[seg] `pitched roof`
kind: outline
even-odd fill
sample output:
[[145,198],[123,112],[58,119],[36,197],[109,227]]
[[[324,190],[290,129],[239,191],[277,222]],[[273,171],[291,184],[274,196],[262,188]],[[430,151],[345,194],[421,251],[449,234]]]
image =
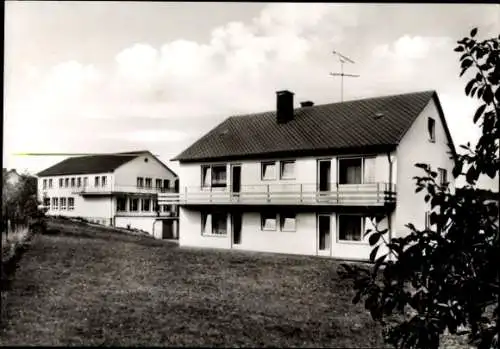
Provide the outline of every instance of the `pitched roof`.
[[132,154],[128,155],[124,154],[105,154],[101,155],[81,156],[66,159],[38,173],[37,176],[52,176],[61,175],[80,174],[103,173],[108,173],[113,171],[120,166],[130,161],[138,156],[140,154]]
[[[317,154],[322,151],[338,151],[351,149],[394,149],[399,143],[414,121],[431,99],[435,99],[442,114],[435,90],[357,100],[294,109],[294,119],[284,124],[276,123],[276,111],[229,117],[173,159],[182,162],[278,155],[292,154]],[[444,123],[450,141],[449,131]],[[375,117],[382,112],[383,117]]]

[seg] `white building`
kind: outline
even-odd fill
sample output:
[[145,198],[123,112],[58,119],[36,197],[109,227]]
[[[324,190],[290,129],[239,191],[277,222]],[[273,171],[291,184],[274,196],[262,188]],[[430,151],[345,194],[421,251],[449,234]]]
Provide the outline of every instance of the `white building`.
[[303,102],[300,108],[294,109],[293,93],[281,90],[277,95],[277,111],[228,118],[197,141],[174,159],[180,162],[180,183],[179,194],[160,194],[159,203],[180,203],[180,245],[296,254],[329,256],[344,259],[368,259],[371,248],[364,233],[371,225],[369,217],[378,216],[385,217],[381,224],[388,228],[392,237],[408,234],[407,222],[422,227],[426,224],[430,207],[424,201],[422,192],[416,194],[414,176],[424,174],[414,163],[427,163],[439,172],[439,182],[453,181],[451,174],[456,154],[437,94],[433,91],[390,96],[314,106],[312,102]]
[[39,199],[48,209],[47,215],[59,216],[78,217],[84,218],[92,222],[113,226],[134,228],[146,231],[158,238],[176,238],[178,234],[177,209],[175,205],[158,205],[157,198],[159,192],[176,192],[178,184],[178,176],[149,151],[132,152],[74,157],[65,160],[45,170],[38,173],[38,191]]

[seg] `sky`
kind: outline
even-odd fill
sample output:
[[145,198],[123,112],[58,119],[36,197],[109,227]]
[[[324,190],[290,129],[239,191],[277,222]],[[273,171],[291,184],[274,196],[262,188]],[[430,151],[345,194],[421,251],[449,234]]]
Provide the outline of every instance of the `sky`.
[[175,171],[179,164],[169,161],[228,116],[270,110],[275,107],[276,90],[294,91],[296,107],[302,100],[311,100],[318,104],[340,102],[340,81],[329,73],[340,71],[340,62],[332,51],[339,51],[356,62],[344,65],[344,72],[361,76],[344,80],[344,100],[425,90],[437,90],[455,145],[476,141],[480,131],[471,121],[478,102],[464,95],[467,76],[459,78],[459,54],[453,51],[457,41],[467,35],[474,26],[479,28],[478,38],[489,38],[500,34],[500,6],[493,4],[409,4],[267,3],[89,2],[5,2],[5,39],[3,167],[35,173],[62,160],[65,156],[25,156],[18,153],[93,153],[150,150]]

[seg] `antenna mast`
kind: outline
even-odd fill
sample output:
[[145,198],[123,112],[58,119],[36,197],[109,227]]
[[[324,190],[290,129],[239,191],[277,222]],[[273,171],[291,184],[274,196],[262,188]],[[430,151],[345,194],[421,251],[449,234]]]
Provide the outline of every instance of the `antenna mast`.
[[347,62],[348,63],[355,64],[355,62],[354,61],[338,52],[335,51],[331,52],[335,55],[337,55],[341,64],[341,72],[339,73],[330,73],[331,76],[340,76],[341,88],[341,101],[343,101],[343,82],[344,76],[351,77],[358,77],[361,75],[352,74],[348,74],[344,73],[343,66],[343,64]]

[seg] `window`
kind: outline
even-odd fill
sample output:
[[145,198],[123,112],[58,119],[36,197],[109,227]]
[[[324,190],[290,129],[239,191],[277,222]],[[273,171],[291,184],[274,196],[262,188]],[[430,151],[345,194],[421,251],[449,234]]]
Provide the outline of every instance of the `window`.
[[280,178],[283,179],[294,179],[295,177],[295,161],[293,160],[288,160],[286,161],[281,161],[280,166]]
[[153,204],[153,211],[155,212],[159,212],[160,210],[160,206],[159,208],[158,202],[157,200],[153,200],[152,206]]
[[276,179],[276,164],[273,160],[272,162],[262,162],[261,165],[261,179],[264,180],[272,180]]
[[144,187],[144,178],[142,177],[137,177],[137,187],[140,188]]
[[71,187],[74,188],[75,186],[75,178],[71,178]]
[[45,207],[50,207],[50,198],[46,197],[45,199],[44,197],[43,204]]
[[142,199],[142,205],[141,210],[144,212],[149,212],[151,207],[151,200],[149,199]]
[[261,213],[261,230],[266,230],[275,231],[277,228],[277,214],[272,212],[265,212]]
[[77,179],[77,187],[81,187],[82,183],[82,179],[83,178],[79,177]]
[[126,198],[120,197],[117,198],[116,210],[120,212],[126,211]]
[[163,212],[170,212],[171,210],[171,205],[162,205],[163,207]]
[[60,178],[59,181],[59,187],[62,188],[64,184],[63,182],[63,178]]
[[376,161],[375,163],[376,158],[374,157],[365,157],[363,160],[364,164],[363,171],[363,183],[375,183],[375,177]]
[[227,219],[226,214],[222,213],[202,213],[201,217],[202,221],[202,235],[208,235],[223,236],[227,235]]
[[69,178],[65,178],[65,187],[68,188],[69,186]]
[[339,240],[346,241],[361,241],[362,234],[363,228],[363,220],[361,216],[357,215],[339,215],[338,218],[339,223],[338,226],[338,234]]
[[86,187],[88,186],[88,177],[84,177],[84,179],[83,186]]
[[339,159],[338,163],[339,165],[339,184],[362,184],[362,158],[353,158],[351,159]]
[[155,182],[155,187],[157,188],[161,188],[162,186],[162,180],[160,179],[156,179]]
[[431,225],[430,220],[430,213],[431,212],[427,211],[425,213],[425,229],[430,229]]
[[48,187],[51,188],[53,187],[53,179],[49,179],[48,182]]
[[47,179],[43,179],[43,189],[46,189],[47,187]]
[[152,188],[152,178],[145,178],[145,187],[148,188]]
[[447,171],[446,169],[438,168],[439,180],[439,184],[442,186],[446,186],[448,182],[447,179]]
[[75,198],[72,197],[68,198],[68,210],[74,210],[74,199]]
[[139,203],[139,199],[137,198],[131,198],[129,204],[129,210],[132,212],[136,212],[138,211]]
[[102,176],[101,179],[101,183],[102,187],[105,187],[106,186],[107,178],[106,176]]
[[219,165],[217,166],[213,166],[212,169],[212,182],[211,180],[212,187],[226,187],[226,166],[224,165]]
[[166,179],[164,179],[163,182],[163,188],[167,189],[170,188],[170,180]]
[[58,208],[58,198],[52,198],[52,208],[53,210],[57,210]]
[[281,213],[280,216],[280,227],[281,231],[296,231],[296,215],[297,214],[288,212],[286,213]]
[[210,166],[205,166],[205,165],[201,167],[202,173],[202,187],[210,187],[211,179],[211,177]]
[[99,176],[95,176],[94,181],[94,186],[97,187],[99,186]]
[[434,119],[429,117],[428,120],[428,128],[429,138],[430,142],[435,142],[435,121]]
[[60,198],[60,205],[61,210],[66,210],[66,198]]

